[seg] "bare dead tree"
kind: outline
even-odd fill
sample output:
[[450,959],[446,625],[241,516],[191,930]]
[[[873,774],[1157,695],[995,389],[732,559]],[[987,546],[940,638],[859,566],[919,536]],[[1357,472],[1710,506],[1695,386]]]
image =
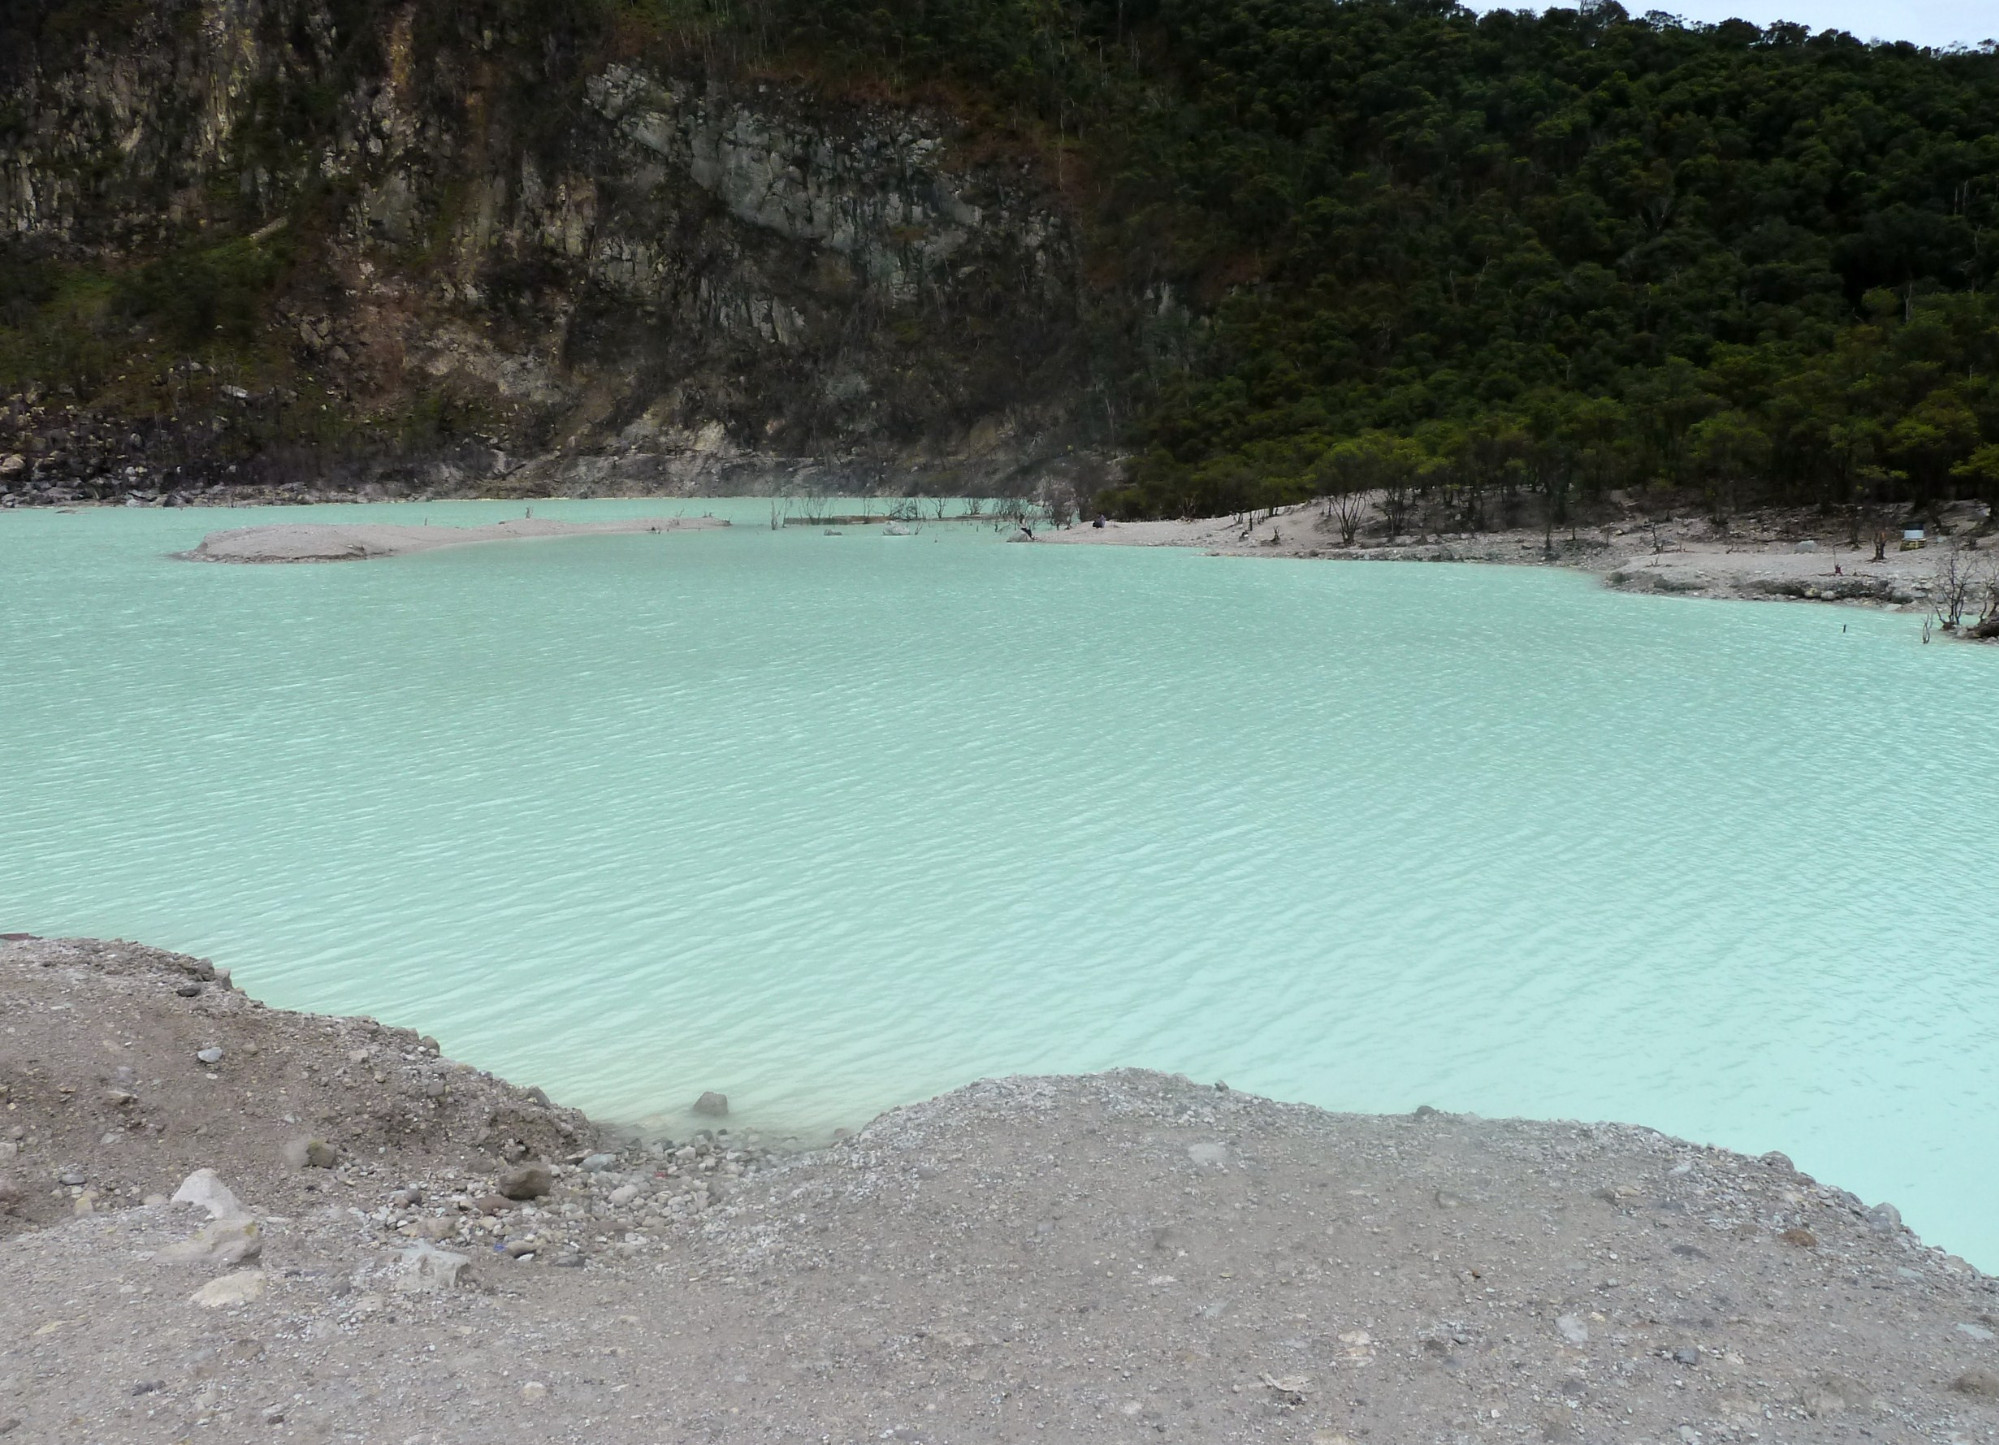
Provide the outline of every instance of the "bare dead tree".
[[1930,596],[1932,612],[1941,631],[1954,632],[1961,626],[1965,613],[1975,597],[1980,596],[1986,589],[1985,569],[1981,564],[1983,560],[1961,546],[1952,546],[1940,554],[1933,570]]
[[1371,509],[1371,493],[1355,490],[1331,494],[1328,499],[1328,514],[1338,527],[1343,546],[1352,546]]
[[1416,486],[1413,477],[1398,476],[1388,479],[1381,489],[1381,510],[1391,535],[1401,535],[1415,502]]

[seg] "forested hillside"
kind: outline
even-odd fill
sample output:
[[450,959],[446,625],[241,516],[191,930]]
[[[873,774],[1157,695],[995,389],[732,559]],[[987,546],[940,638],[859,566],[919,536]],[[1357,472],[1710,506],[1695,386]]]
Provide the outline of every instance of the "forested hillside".
[[[1828,505],[1999,494],[1999,241],[1999,53],[1865,45],[1842,34],[1631,17],[1616,5],[1481,17],[1439,0],[570,0],[558,3],[341,0],[324,11],[343,48],[334,74],[263,100],[269,146],[309,153],[336,127],[337,94],[391,67],[380,37],[412,13],[418,48],[472,36],[523,60],[480,103],[514,110],[518,145],[557,168],[592,122],[593,79],[618,66],[829,103],[952,115],[951,163],[1031,171],[1075,234],[1077,278],[1045,331],[1017,343],[1000,368],[1062,390],[1062,444],[1128,459],[1099,503],[1126,514],[1223,511],[1348,488],[1447,482],[1471,521],[1529,492],[1555,512],[1614,489],[1699,489],[1719,513],[1765,500]],[[176,345],[256,333],[260,311],[313,256],[299,227],[285,249],[132,252],[102,302]],[[71,347],[57,274],[16,260],[4,282],[13,356]],[[26,22],[16,54],[91,43],[109,0],[69,0]],[[907,409],[873,419],[892,442],[921,420]],[[316,204],[304,184],[284,204]]]
[[1071,192],[1089,218],[1095,270],[1151,303],[1144,365],[1129,375],[1123,437],[1139,453],[1128,484],[1106,499],[1126,513],[1212,512],[1442,473],[1476,516],[1489,498],[1538,489],[1560,512],[1575,495],[1650,484],[1703,488],[1719,511],[1761,500],[1821,503],[1999,494],[1999,310],[1989,295],[1999,260],[1999,54],[1863,45],[1841,34],[1630,18],[1617,5],[1482,17],[1432,0],[1098,0],[1082,5],[915,2],[868,8],[800,0],[796,21],[913,81],[934,70],[966,76],[1034,114],[1075,169]]

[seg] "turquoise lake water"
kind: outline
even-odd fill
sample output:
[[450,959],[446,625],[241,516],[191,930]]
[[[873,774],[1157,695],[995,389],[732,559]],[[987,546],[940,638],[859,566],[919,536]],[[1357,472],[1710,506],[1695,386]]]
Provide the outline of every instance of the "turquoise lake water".
[[1753,1152],[1782,1148],[1811,1173],[1899,1207],[1924,1236],[1999,1270],[1999,650],[1921,644],[1918,620],[1854,609],[1620,596],[1567,572],[1214,558],[1187,552],[1001,545],[991,531],[932,526],[913,538],[768,529],[765,502],[536,504],[537,514],[585,518],[713,510],[739,520],[730,531],[501,544],[363,564],[245,569],[168,560],[210,529],[271,519],[488,521],[519,509],[475,502],[407,507],[0,514],[0,929],[121,936],[209,956],[274,1005],[373,1015],[435,1034],[450,1052],[604,1116],[689,1126],[681,1109],[704,1088],[728,1092],[740,1125],[810,1138],[986,1074],[1145,1065],[1328,1107],[1622,1119]]

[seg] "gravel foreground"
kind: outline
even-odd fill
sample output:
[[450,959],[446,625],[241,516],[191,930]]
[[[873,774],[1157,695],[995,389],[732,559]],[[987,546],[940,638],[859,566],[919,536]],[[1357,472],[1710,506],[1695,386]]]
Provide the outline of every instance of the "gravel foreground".
[[1625,1125],[1337,1115],[1148,1072],[988,1081],[885,1115],[832,1149],[782,1157],[722,1128],[683,1140],[619,1141],[542,1097],[441,1057],[429,1040],[367,1021],[284,1013],[252,1002],[201,961],[119,942],[0,941],[0,1299],[0,1438],[13,1442],[352,1441],[447,1445],[493,1442],[1263,1440],[1336,1445],[1533,1440],[1700,1445],[1700,1441],[1986,1441],[1999,1425],[1999,1297],[1992,1280],[1912,1237],[1893,1214],[1798,1173],[1779,1155],[1753,1160]]

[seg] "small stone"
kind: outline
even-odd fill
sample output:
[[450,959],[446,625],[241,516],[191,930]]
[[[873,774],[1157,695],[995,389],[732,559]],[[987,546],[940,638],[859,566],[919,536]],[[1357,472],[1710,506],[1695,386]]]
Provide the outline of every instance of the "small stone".
[[435,1292],[456,1288],[465,1282],[465,1272],[471,1264],[470,1258],[461,1254],[437,1249],[427,1244],[403,1252],[404,1271],[396,1283],[396,1290],[405,1293]]
[[612,1191],[609,1197],[610,1204],[615,1207],[621,1207],[633,1201],[638,1195],[640,1191],[636,1185],[625,1184]]
[[19,1203],[24,1195],[20,1185],[10,1177],[0,1175],[0,1209],[7,1209]]
[[169,1202],[193,1204],[204,1209],[215,1219],[224,1219],[249,1217],[249,1213],[212,1169],[204,1168],[195,1171],[185,1178]]
[[1999,1399],[1999,1375],[1986,1368],[1973,1368],[1965,1372],[1952,1381],[1951,1389],[1960,1393],[1988,1399]]
[[81,1186],[87,1182],[87,1175],[80,1171],[74,1170],[66,1170],[59,1175],[59,1181],[62,1185],[72,1187]]
[[1868,1228],[1874,1233],[1886,1235],[1897,1234],[1902,1228],[1902,1221],[1898,1210],[1891,1203],[1883,1202],[1866,1211],[1864,1217]]
[[535,1241],[528,1239],[507,1240],[502,1247],[502,1252],[515,1259],[530,1257],[539,1251]]
[[309,1136],[298,1136],[286,1141],[281,1150],[281,1156],[285,1163],[295,1168],[331,1169],[339,1162],[339,1152],[336,1147],[321,1138]]
[[208,1282],[190,1296],[191,1302],[205,1308],[219,1308],[238,1307],[254,1302],[264,1295],[266,1279],[262,1270],[245,1270],[221,1276]]
[[1570,1345],[1579,1346],[1587,1343],[1590,1338],[1589,1329],[1580,1316],[1573,1314],[1566,1314],[1556,1317],[1556,1326],[1563,1339]]
[[1989,1342],[1995,1340],[1995,1334],[1993,1330],[1980,1324],[1968,1323],[1960,1323],[1955,1327],[1958,1331],[1974,1341],[1982,1342]]
[[1785,1243],[1802,1248],[1814,1248],[1819,1244],[1816,1235],[1808,1229],[1794,1226],[1783,1231],[1779,1237]]
[[523,1384],[520,1392],[523,1400],[530,1403],[541,1401],[547,1397],[548,1390],[546,1385],[538,1381],[530,1381]]
[[508,1166],[499,1173],[497,1184],[498,1192],[510,1200],[527,1200],[546,1195],[553,1187],[553,1171],[547,1163],[531,1161]]
[[575,1253],[568,1253],[556,1256],[551,1262],[554,1267],[567,1268],[585,1268],[586,1260],[583,1255]]
[[1689,1366],[1699,1365],[1701,1353],[1697,1346],[1684,1346],[1673,1350],[1672,1359],[1677,1363]]
[[474,1208],[486,1215],[494,1215],[512,1208],[516,1202],[502,1194],[494,1193],[476,1197],[472,1202]]
[[210,1046],[196,1051],[195,1058],[204,1064],[211,1065],[219,1064],[224,1056],[224,1051],[220,1047]]
[[720,1117],[729,1115],[729,1103],[726,1095],[715,1091],[705,1091],[697,1100],[692,1107],[693,1112],[700,1115]]
[[[201,982],[190,981],[176,987],[175,992],[179,997],[190,998],[198,997],[204,990],[204,986]],[[213,1060],[203,1060],[209,1062]]]
[[617,1162],[616,1156],[609,1153],[598,1152],[586,1156],[581,1162],[581,1167],[585,1172],[596,1173],[611,1169]]
[[136,1382],[131,1388],[130,1393],[134,1397],[156,1392],[164,1388],[165,1381],[161,1380]]
[[1463,1207],[1464,1202],[1461,1197],[1449,1191],[1440,1189],[1434,1193],[1434,1201],[1437,1207],[1448,1210]]

